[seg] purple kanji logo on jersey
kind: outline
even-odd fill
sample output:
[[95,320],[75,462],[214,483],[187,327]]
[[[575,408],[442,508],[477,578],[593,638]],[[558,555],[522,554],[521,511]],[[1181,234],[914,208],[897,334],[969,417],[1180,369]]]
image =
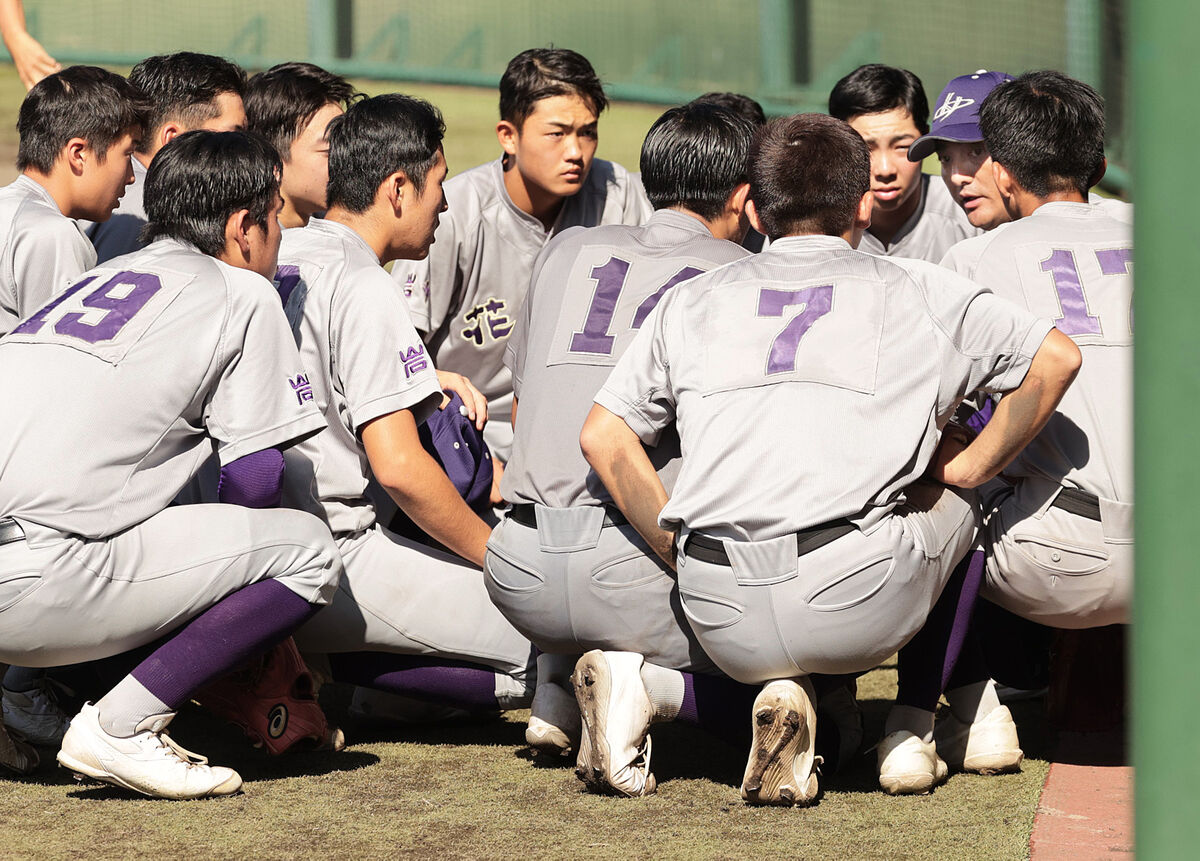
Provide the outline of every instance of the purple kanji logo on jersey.
[[289,378],[289,383],[296,395],[299,404],[313,400],[313,393],[311,384],[307,375],[303,374],[299,374],[294,378]]
[[406,379],[411,377],[414,374],[426,369],[429,365],[424,345],[419,345],[415,347],[411,347],[406,351],[400,351],[406,374]]
[[493,340],[500,340],[508,337],[514,325],[508,316],[502,313],[506,306],[505,300],[501,300],[494,297],[488,297],[486,301],[473,307],[464,314],[464,319],[472,325],[462,330],[463,340],[472,341],[478,346],[483,346],[485,339],[485,322],[487,330]]

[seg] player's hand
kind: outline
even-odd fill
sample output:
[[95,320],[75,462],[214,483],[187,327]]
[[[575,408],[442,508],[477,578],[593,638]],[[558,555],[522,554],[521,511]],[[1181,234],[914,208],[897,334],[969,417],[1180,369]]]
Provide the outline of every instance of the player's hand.
[[32,88],[35,84],[48,75],[61,71],[62,66],[48,54],[41,44],[26,32],[13,33],[6,43],[21,80],[27,90]]
[[955,424],[947,424],[926,474],[932,479],[947,485],[965,487],[960,478],[966,473],[962,468],[964,459],[963,454],[970,444],[973,436],[969,431]]
[[[467,417],[474,422],[477,429],[482,431],[486,423],[488,415],[488,406],[486,397],[465,377],[456,373],[438,370],[437,375],[442,389],[454,392],[459,395],[467,409]],[[449,397],[444,397],[441,408],[445,408],[449,401]]]
[[503,504],[504,500],[500,492],[500,487],[501,481],[504,471],[504,464],[498,459],[493,456],[493,478],[490,496],[490,503],[494,506]]

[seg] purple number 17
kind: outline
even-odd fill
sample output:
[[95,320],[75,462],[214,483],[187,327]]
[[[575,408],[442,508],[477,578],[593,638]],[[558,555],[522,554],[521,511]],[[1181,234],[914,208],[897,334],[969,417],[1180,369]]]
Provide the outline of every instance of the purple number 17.
[[791,372],[795,370],[797,352],[801,340],[817,320],[828,313],[832,308],[833,285],[822,285],[795,290],[784,290],[765,287],[759,290],[757,317],[782,317],[785,307],[803,305],[803,309],[793,317],[773,341],[767,359],[766,374]]
[[[1063,249],[1053,250],[1050,256],[1040,262],[1041,271],[1051,274],[1062,314],[1053,321],[1058,329],[1068,336],[1102,334],[1101,320],[1090,313],[1073,251]],[[1128,248],[1098,249],[1095,254],[1103,275],[1126,275],[1132,262],[1132,250]]]

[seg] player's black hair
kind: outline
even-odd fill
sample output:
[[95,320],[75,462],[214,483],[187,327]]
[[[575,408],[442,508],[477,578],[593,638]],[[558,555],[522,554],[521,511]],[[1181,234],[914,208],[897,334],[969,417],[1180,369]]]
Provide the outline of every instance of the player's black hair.
[[195,127],[217,115],[216,98],[225,92],[244,96],[247,81],[245,72],[237,65],[220,57],[185,51],[172,54],[148,57],[134,66],[129,75],[129,81],[142,90],[150,101],[151,108],[140,152],[147,153],[152,149],[152,136],[168,121],[178,119],[190,127]]
[[920,80],[915,74],[908,70],[881,64],[869,64],[861,66],[838,81],[829,95],[828,114],[846,122],[855,117],[902,108],[909,113],[921,134],[929,133],[929,110],[927,98]]
[[1034,71],[999,85],[988,94],[980,109],[980,126],[993,160],[1005,167],[1026,191],[1042,199],[1055,192],[1076,191],[1085,195],[1098,176],[1104,163],[1105,116],[1103,99],[1091,86],[1056,71]]
[[721,215],[731,194],[739,184],[747,181],[748,155],[755,128],[747,119],[718,105],[697,101],[667,110],[651,127],[642,146],[640,164],[643,185],[655,210],[682,205],[704,219],[712,220]]
[[284,160],[288,160],[292,143],[319,110],[331,103],[345,108],[359,96],[346,79],[312,64],[303,62],[288,62],[273,67],[250,78],[247,84],[244,99],[248,129],[263,135],[274,145]]
[[331,120],[327,133],[330,145],[327,202],[329,207],[339,206],[351,212],[363,212],[373,204],[379,187],[388,176],[402,170],[419,194],[423,191],[426,177],[441,148],[445,127],[441,112],[427,101],[393,92],[363,100],[351,105],[344,114]]
[[851,228],[860,200],[871,188],[870,150],[859,134],[845,122],[823,114],[807,113],[771,121],[756,134],[750,153],[750,195],[767,234],[773,241],[785,235],[816,233],[837,236]]
[[710,92],[694,99],[692,103],[703,103],[717,105],[733,112],[743,117],[752,123],[755,128],[760,127],[766,123],[766,116],[761,104],[752,98],[743,94],[731,92]]
[[520,131],[525,120],[533,113],[536,101],[562,95],[577,95],[584,99],[598,116],[606,109],[608,102],[601,82],[589,61],[579,53],[568,49],[542,48],[523,51],[510,61],[500,81],[500,118],[511,123]]
[[210,256],[217,256],[225,249],[225,228],[230,215],[246,208],[254,223],[266,230],[268,217],[278,198],[282,163],[274,147],[263,136],[249,132],[222,132],[196,130],[176,136],[157,153],[148,170],[144,191],[144,204],[149,223],[142,230],[141,239],[146,243],[166,236],[188,243]]
[[146,120],[147,105],[140,91],[121,76],[95,66],[72,66],[44,78],[30,90],[21,105],[17,125],[19,140],[17,166],[19,170],[32,168],[44,174],[49,173],[63,148],[73,138],[83,138],[102,162],[111,146],[132,129],[136,137]]

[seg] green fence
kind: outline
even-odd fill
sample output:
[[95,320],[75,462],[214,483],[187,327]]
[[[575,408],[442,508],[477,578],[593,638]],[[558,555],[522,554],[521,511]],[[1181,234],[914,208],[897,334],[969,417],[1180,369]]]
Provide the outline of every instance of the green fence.
[[616,98],[675,104],[708,90],[734,90],[754,95],[774,113],[821,108],[834,81],[863,62],[882,62],[910,68],[925,82],[931,101],[948,79],[982,67],[1017,72],[1035,68],[1058,68],[1098,86],[1108,99],[1114,160],[1125,161],[1125,29],[1122,4],[1116,0],[878,0],[742,0],[657,0],[556,0],[449,0],[441,4],[376,0],[213,0],[195,5],[104,0],[26,0],[30,30],[63,61],[130,64],[149,54],[187,49],[226,55],[253,69],[284,60],[309,59],[342,73],[374,78],[494,86],[508,59],[524,48],[552,44],[577,49],[590,58]]

